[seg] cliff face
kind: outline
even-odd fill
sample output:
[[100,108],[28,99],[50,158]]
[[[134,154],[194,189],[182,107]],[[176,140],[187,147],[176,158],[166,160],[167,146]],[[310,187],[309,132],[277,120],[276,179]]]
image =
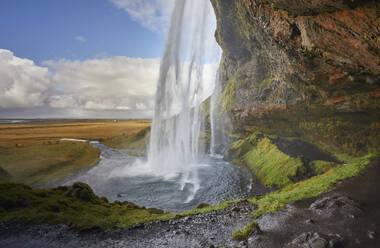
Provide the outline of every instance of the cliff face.
[[284,136],[299,136],[308,138],[328,148],[351,153],[364,153],[378,151],[380,145],[380,3],[376,1],[292,0],[211,0],[214,7],[218,23],[216,38],[223,50],[223,57],[220,68],[221,76],[224,86],[222,103],[224,110],[231,114],[236,132],[258,129],[266,133]]

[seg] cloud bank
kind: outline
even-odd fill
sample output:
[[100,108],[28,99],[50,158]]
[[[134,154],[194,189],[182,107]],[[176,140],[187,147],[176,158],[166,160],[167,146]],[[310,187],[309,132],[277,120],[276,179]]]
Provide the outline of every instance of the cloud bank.
[[[160,59],[149,59],[118,57],[101,58],[82,61],[59,60],[57,61],[51,60],[43,62],[42,66],[36,65],[33,61],[17,57],[9,50],[0,49],[0,118],[108,118],[150,118],[153,113],[155,92],[158,79],[160,63]],[[212,92],[218,64],[207,64],[204,69],[204,83],[205,97]]]
[[[116,57],[78,61],[61,60],[57,61],[45,61],[42,66],[36,65],[33,61],[17,57],[9,50],[0,49],[0,118],[8,118],[12,112],[31,117],[50,116],[49,112],[63,113],[67,116],[97,117],[100,112],[109,112],[111,116],[124,114],[127,119],[132,112],[134,118],[151,116],[154,102],[154,97],[159,69],[159,59],[147,59],[120,57]],[[35,114],[27,113],[34,110]],[[108,116],[106,113],[100,116]]]
[[153,107],[153,100],[158,76],[159,64],[159,59],[146,59],[119,57],[114,57],[110,58],[86,60],[87,61],[70,61],[66,60],[54,61],[47,61],[43,63],[54,71],[53,80],[58,83],[57,88],[60,89],[60,94],[50,97],[50,107],[57,108],[78,108],[88,110],[131,110],[150,111]]
[[48,93],[52,86],[52,76],[47,68],[36,66],[33,61],[16,57],[12,52],[8,50],[0,49],[0,108],[5,108],[16,107],[20,108],[27,107],[34,107],[43,105],[48,99]]

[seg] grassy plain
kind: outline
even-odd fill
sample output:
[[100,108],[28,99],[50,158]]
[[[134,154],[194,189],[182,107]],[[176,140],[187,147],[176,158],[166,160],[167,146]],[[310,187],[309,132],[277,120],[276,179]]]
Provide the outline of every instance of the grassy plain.
[[119,144],[114,141],[121,139],[126,142],[136,136],[140,132],[150,126],[150,120],[128,120],[115,122],[111,120],[89,120],[87,121],[59,122],[43,123],[17,124],[0,124],[0,167],[10,175],[4,180],[15,182],[24,183],[28,185],[37,187],[45,185],[71,175],[76,171],[87,168],[92,165],[96,164],[99,158],[99,151],[88,143],[75,142],[69,141],[60,141],[61,138],[70,138],[92,140],[98,140],[112,147],[118,147]]

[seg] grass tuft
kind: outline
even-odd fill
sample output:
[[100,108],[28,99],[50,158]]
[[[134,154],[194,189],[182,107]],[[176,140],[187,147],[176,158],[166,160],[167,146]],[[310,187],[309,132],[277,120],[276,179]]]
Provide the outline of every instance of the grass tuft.
[[240,229],[236,231],[232,234],[232,240],[241,241],[246,241],[251,234],[255,232],[260,232],[260,230],[259,225],[255,222],[251,222],[253,223],[250,223],[241,229]]

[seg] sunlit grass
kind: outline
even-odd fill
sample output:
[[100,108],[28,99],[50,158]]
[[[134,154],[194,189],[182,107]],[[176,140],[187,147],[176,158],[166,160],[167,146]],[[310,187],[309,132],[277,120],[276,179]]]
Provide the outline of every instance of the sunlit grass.
[[294,177],[298,173],[302,174],[303,170],[305,170],[303,163],[300,158],[294,158],[282,152],[267,138],[264,138],[258,142],[255,148],[252,149],[247,153],[243,157],[245,162],[249,168],[253,170],[255,174],[261,181],[265,186],[271,188],[276,186],[281,187],[292,183],[290,177]]
[[314,197],[315,196],[326,191],[339,181],[352,177],[358,174],[361,170],[365,168],[376,155],[376,153],[361,157],[354,157],[344,154],[334,154],[338,159],[346,163],[343,165],[338,165],[332,168],[325,173],[300,182],[289,185],[279,190],[266,195],[262,197],[255,197],[248,200],[257,206],[252,215],[256,218],[264,214],[271,213],[285,208],[286,204],[299,199]]
[[75,142],[60,142],[62,143],[47,145],[39,144],[31,145],[19,148],[13,147],[0,147],[0,155],[1,167],[7,171],[11,176],[10,180],[14,182],[21,182],[33,186],[41,186],[64,178],[65,177],[73,175],[74,172],[88,167],[97,163],[99,159],[99,150],[87,143]]
[[69,176],[79,170],[85,169],[97,163],[99,159],[99,150],[86,143],[66,141],[60,141],[61,138],[72,138],[90,140],[99,140],[112,146],[114,140],[128,138],[123,144],[130,142],[140,143],[141,148],[144,144],[137,135],[151,125],[149,120],[142,120],[120,121],[116,122],[109,120],[95,120],[93,121],[84,121],[52,123],[12,124],[0,124],[0,167],[12,176],[7,178],[8,181],[24,183],[33,186],[42,186]]

